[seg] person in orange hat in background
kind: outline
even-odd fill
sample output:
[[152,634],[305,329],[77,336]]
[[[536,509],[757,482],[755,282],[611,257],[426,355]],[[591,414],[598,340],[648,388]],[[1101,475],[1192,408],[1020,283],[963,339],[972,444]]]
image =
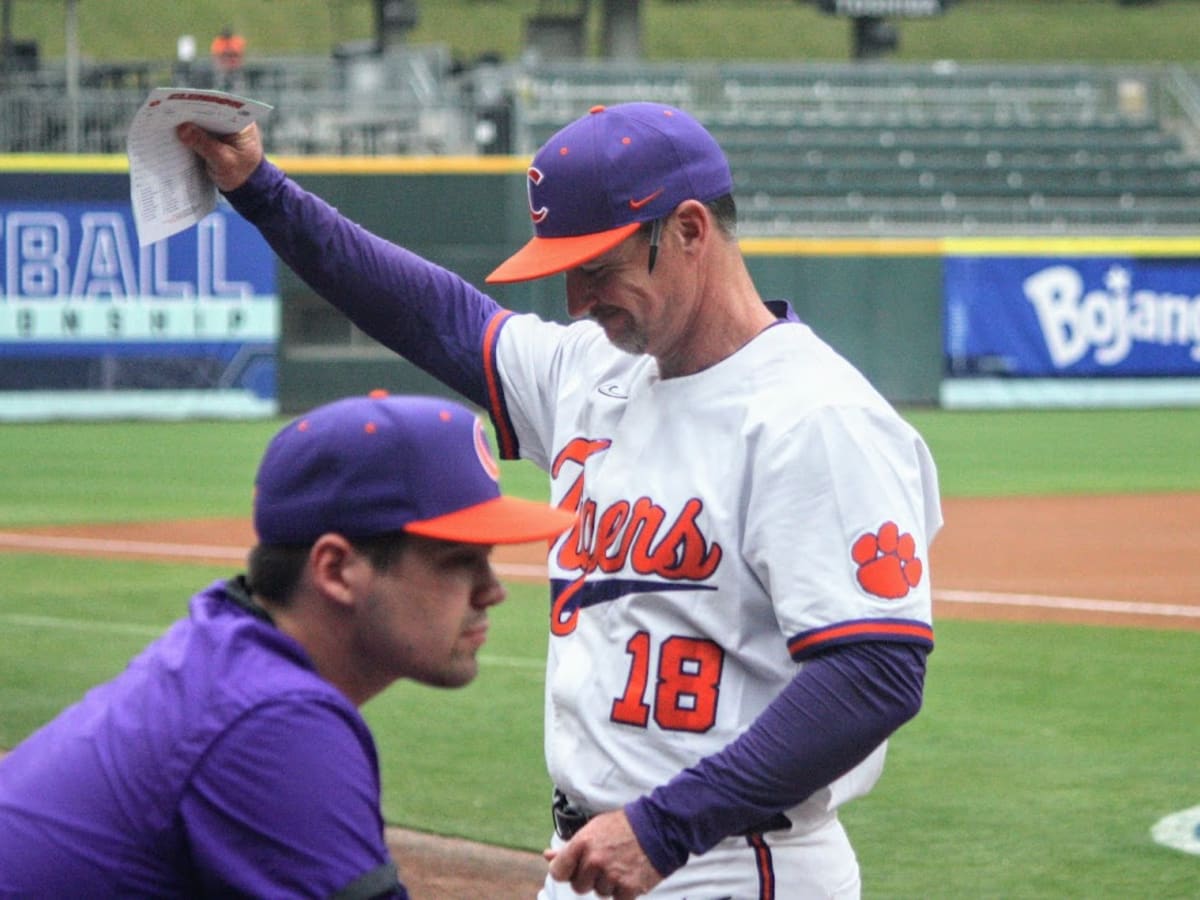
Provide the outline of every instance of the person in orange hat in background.
[[242,70],[245,58],[246,40],[227,24],[213,40],[210,46],[210,52],[217,79],[217,86],[224,90],[234,90],[240,87]]

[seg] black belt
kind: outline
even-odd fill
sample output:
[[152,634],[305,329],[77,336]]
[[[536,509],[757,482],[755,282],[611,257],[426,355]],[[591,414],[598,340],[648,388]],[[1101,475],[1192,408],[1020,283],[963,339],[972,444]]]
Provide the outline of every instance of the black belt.
[[552,813],[555,831],[562,840],[568,841],[587,824],[591,816],[572,805],[566,795],[556,787],[553,794]]
[[[574,806],[563,792],[556,787],[553,794],[552,811],[555,832],[563,841],[568,841],[589,822],[592,816]],[[786,829],[791,828],[792,822],[782,813],[778,813],[764,821],[737,833],[740,836]]]

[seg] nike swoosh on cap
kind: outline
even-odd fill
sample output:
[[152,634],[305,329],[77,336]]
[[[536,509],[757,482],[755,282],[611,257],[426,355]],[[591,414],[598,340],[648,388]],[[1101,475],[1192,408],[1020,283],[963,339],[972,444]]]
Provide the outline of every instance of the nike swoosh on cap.
[[632,210],[638,210],[647,205],[663,193],[664,188],[660,188],[642,199],[635,199],[631,198],[628,202],[629,206]]

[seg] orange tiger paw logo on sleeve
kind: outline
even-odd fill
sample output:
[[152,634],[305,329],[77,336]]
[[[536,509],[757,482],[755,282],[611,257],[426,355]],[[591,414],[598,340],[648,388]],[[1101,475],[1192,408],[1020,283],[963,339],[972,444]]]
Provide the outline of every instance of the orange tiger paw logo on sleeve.
[[876,533],[866,533],[856,540],[851,549],[851,556],[858,566],[856,576],[859,583],[868,593],[887,599],[897,599],[905,597],[911,589],[919,585],[923,572],[923,563],[916,555],[916,545],[911,533],[901,533],[899,527],[893,522],[889,521],[882,524]]

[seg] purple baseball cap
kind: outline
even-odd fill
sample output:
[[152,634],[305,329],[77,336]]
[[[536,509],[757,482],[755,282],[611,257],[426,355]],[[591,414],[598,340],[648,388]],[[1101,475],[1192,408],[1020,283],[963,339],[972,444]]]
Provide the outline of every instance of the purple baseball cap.
[[499,471],[480,420],[466,407],[448,400],[430,397],[395,396],[374,392],[369,396],[343,399],[319,407],[287,424],[270,442],[261,461],[255,482],[254,525],[261,544],[308,544],[324,533],[335,532],[352,539],[402,531],[442,540],[482,544],[523,543],[556,537],[574,522],[574,514],[541,503],[500,495]]
[[732,192],[732,178],[727,159],[715,139],[695,119],[675,107],[639,101],[607,107],[597,106],[553,135],[536,154],[527,172],[529,208],[536,236],[487,276],[486,282],[501,283],[524,281],[556,274],[579,265],[612,249],[646,222],[666,216],[685,200],[710,201]]

